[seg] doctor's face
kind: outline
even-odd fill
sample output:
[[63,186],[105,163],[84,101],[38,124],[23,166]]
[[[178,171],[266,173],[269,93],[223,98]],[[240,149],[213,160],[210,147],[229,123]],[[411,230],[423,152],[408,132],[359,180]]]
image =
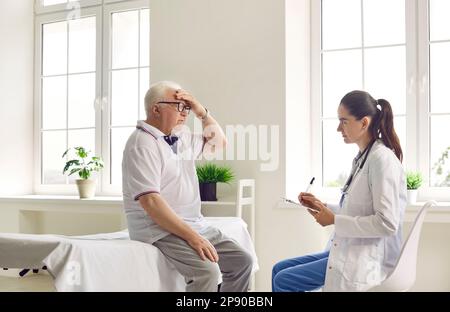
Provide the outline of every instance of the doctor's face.
[[344,105],[339,105],[338,110],[339,125],[337,129],[338,132],[341,132],[345,143],[349,144],[350,143],[355,143],[359,141],[366,133],[368,128],[364,126],[363,119],[357,121],[356,117],[351,115]]

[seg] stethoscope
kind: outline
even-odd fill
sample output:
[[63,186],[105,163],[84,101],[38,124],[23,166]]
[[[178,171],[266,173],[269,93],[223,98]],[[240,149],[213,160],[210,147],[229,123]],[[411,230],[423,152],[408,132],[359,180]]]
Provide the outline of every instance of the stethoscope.
[[375,142],[375,140],[373,140],[366,148],[363,152],[356,160],[357,163],[361,158],[362,157],[364,157],[362,161],[356,169],[349,177],[346,182],[344,186],[341,190],[342,194],[340,202],[340,207],[342,207],[342,205],[345,195],[347,195],[348,191],[349,188],[354,178],[362,169],[367,160],[369,153]]

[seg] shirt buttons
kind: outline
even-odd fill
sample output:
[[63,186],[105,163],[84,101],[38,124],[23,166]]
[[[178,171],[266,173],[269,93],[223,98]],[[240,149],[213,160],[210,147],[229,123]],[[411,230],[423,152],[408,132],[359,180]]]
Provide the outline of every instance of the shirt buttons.
[[332,268],[332,266],[329,266],[328,269],[331,270]]
[[335,248],[337,245],[335,242],[334,244]]

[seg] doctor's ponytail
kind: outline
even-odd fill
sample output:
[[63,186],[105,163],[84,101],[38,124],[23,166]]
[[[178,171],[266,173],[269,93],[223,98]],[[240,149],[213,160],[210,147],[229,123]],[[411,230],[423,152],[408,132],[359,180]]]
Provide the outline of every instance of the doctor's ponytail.
[[359,120],[367,116],[371,116],[372,120],[369,130],[373,139],[381,139],[385,146],[392,150],[401,162],[403,159],[403,155],[399,139],[394,128],[394,117],[392,108],[389,102],[383,99],[376,100],[368,93],[364,91],[352,91],[344,96],[341,101],[341,105],[345,106],[351,115],[356,117]]
[[377,102],[379,108],[377,117],[371,128],[372,136],[375,138],[381,138],[385,146],[393,150],[398,159],[401,161],[403,160],[403,156],[402,151],[400,144],[399,139],[395,131],[393,121],[394,118],[392,109],[390,103],[386,100],[380,98]]

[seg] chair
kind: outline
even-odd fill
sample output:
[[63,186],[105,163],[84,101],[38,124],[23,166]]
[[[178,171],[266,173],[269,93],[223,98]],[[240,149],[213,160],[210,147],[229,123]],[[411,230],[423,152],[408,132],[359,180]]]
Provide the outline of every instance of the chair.
[[427,211],[433,206],[438,204],[433,200],[425,203],[418,213],[407,238],[404,243],[398,260],[393,271],[381,284],[369,289],[370,292],[404,292],[409,290],[414,285],[416,278],[416,269],[418,250],[420,235],[423,222]]

